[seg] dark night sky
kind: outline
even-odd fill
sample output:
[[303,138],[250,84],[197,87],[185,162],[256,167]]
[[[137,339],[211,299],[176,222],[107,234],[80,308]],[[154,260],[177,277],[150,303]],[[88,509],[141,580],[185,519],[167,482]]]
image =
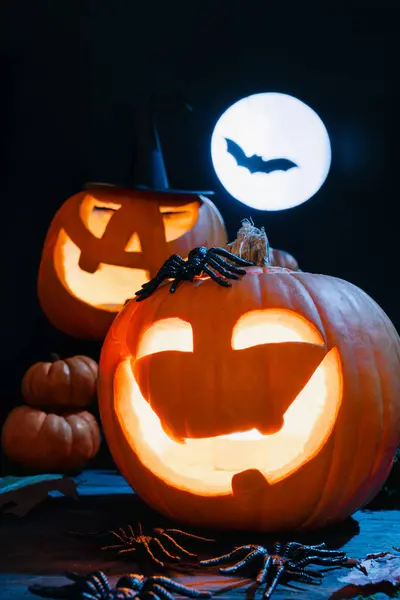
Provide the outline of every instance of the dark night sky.
[[[47,325],[36,300],[36,277],[42,243],[52,215],[65,198],[79,189],[86,179],[122,179],[129,168],[134,104],[153,90],[188,100],[196,110],[191,114],[165,112],[160,124],[170,183],[176,186],[217,190],[215,200],[227,222],[230,235],[234,234],[242,217],[252,216],[257,225],[266,225],[272,245],[292,251],[304,270],[323,272],[351,280],[374,297],[400,329],[398,266],[398,108],[399,21],[395,1],[307,3],[307,10],[284,3],[250,0],[186,2],[105,0],[16,0],[2,4],[1,60],[3,87],[0,98],[3,120],[2,145],[2,243],[3,386],[7,406],[11,405],[23,368],[56,348],[48,346],[66,343]],[[323,119],[331,136],[333,160],[329,178],[313,200],[291,211],[268,213],[253,211],[230,198],[215,178],[209,153],[209,139],[216,120],[225,108],[245,95],[262,91],[276,91],[292,94],[312,106]],[[324,10],[312,8],[324,4]]]

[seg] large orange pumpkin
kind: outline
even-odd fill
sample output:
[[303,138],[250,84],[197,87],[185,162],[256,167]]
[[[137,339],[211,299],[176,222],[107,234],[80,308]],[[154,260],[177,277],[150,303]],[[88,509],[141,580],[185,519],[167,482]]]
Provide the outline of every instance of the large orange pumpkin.
[[104,342],[99,369],[99,404],[104,431],[113,457],[132,488],[151,506],[170,517],[198,525],[273,531],[316,528],[341,521],[376,495],[388,475],[400,437],[400,340],[389,318],[369,296],[356,286],[337,278],[267,266],[246,268],[246,275],[227,289],[206,278],[184,283],[171,295],[167,283],[142,303],[131,301],[116,318]]

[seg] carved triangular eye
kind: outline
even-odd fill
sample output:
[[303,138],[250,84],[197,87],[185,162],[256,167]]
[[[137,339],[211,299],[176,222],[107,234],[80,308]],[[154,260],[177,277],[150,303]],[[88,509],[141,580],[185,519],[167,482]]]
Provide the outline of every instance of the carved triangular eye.
[[198,201],[196,201],[185,205],[167,206],[160,206],[160,211],[163,219],[166,242],[171,242],[181,237],[193,228],[198,219],[200,205]]
[[82,221],[95,238],[101,239],[113,215],[122,207],[120,203],[101,201],[89,194],[87,194],[82,202],[80,212]]
[[166,318],[153,323],[144,333],[140,341],[136,357],[137,359],[160,352],[170,351],[189,352],[193,352],[193,333],[191,324],[179,318]]
[[292,311],[285,309],[267,309],[250,311],[241,316],[235,325],[232,333],[231,346],[234,350],[239,350],[265,344],[291,342],[300,342],[321,345],[325,344],[324,340],[318,330],[308,321],[300,315]]

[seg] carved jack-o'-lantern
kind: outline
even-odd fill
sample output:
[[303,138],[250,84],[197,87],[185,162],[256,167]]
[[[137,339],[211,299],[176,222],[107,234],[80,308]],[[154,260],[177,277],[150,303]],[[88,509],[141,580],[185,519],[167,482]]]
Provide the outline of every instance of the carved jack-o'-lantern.
[[116,318],[104,343],[100,364],[99,403],[105,436],[118,467],[138,494],[153,507],[173,518],[200,525],[274,531],[294,528],[310,529],[341,521],[374,496],[388,475],[400,436],[400,340],[388,317],[368,295],[350,283],[333,277],[270,267],[254,266],[229,288],[221,287],[207,277],[181,284],[173,295],[166,284],[141,303],[131,301]]
[[108,189],[88,189],[69,198],[60,209],[53,220],[45,242],[39,273],[38,288],[40,302],[49,320],[58,328],[73,336],[90,339],[103,339],[115,315],[142,284],[154,276],[162,262],[174,252],[186,256],[192,247],[201,244],[206,240],[212,245],[225,244],[226,236],[222,218],[213,203],[204,196],[177,195],[112,187]]
[[174,252],[186,256],[192,247],[206,243],[210,245],[224,245],[227,240],[222,218],[216,207],[204,194],[212,193],[175,190],[169,188],[157,131],[152,126],[139,132],[137,144],[139,148],[134,175],[135,185],[130,187],[101,184],[88,185],[87,189],[67,199],[55,216],[45,241],[39,272],[38,291],[41,305],[48,318],[56,327],[73,336],[88,339],[103,339],[114,317],[124,304],[143,283],[154,277],[161,263]]

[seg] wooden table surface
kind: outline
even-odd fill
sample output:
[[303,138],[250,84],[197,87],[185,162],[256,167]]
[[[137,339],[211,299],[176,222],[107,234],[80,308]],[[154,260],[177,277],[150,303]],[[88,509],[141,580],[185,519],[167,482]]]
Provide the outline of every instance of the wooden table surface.
[[[104,570],[114,584],[118,576],[130,572],[155,573],[150,565],[137,565],[126,554],[124,559],[101,549],[102,539],[77,537],[70,532],[106,532],[113,528],[140,521],[149,526],[174,526],[145,506],[116,471],[85,471],[77,477],[79,500],[61,497],[50,497],[21,519],[5,514],[0,521],[0,600],[17,600],[36,597],[28,593],[27,586],[36,583],[51,585],[61,585],[67,582],[61,575],[67,570],[86,573],[96,569]],[[342,526],[307,538],[294,534],[291,539],[308,543],[327,542],[330,547],[342,547],[351,557],[364,558],[367,553],[391,550],[393,546],[400,546],[400,511],[359,511]],[[232,578],[223,577],[213,570],[205,572],[192,565],[182,565],[165,574],[175,576],[183,583],[214,591],[226,588],[224,595],[227,599],[260,597],[261,592],[254,589],[248,581],[238,577]],[[346,574],[346,568],[332,570],[326,570],[322,586],[312,586],[295,582],[289,586],[280,584],[272,597],[278,599],[319,599],[360,598],[362,592],[337,581],[339,576]],[[198,544],[186,547],[199,553],[200,558],[215,556],[243,543],[258,543],[269,544],[272,540],[266,537],[244,532],[221,533],[189,530],[219,540],[216,544]],[[384,593],[377,593],[374,598],[388,598]]]

